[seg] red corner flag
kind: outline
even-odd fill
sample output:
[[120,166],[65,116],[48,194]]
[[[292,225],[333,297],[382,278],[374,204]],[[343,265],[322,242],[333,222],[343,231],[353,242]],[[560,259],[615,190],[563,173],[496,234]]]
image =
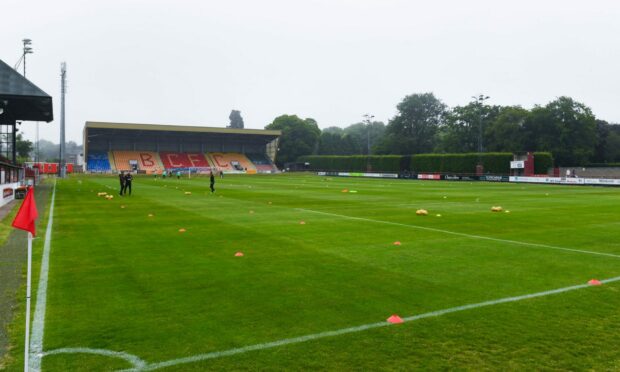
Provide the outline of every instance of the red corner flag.
[[31,232],[34,237],[35,235],[35,221],[38,216],[35,200],[33,195],[34,193],[34,187],[29,187],[25,198],[12,224],[13,227],[27,231]]

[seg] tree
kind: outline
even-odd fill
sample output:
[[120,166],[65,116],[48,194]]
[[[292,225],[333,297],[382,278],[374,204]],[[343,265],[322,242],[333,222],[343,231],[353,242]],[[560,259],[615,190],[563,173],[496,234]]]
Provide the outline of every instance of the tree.
[[499,112],[493,121],[489,122],[485,129],[484,136],[484,141],[487,151],[508,152],[517,152],[525,150],[524,143],[524,133],[523,126],[529,114],[529,111],[518,106],[499,107]]
[[380,142],[385,133],[386,127],[384,123],[380,121],[371,121],[367,123],[356,123],[344,128],[344,136],[343,140],[348,144],[348,154],[368,155],[368,149],[370,143],[371,152],[372,154],[372,149],[376,144]]
[[240,111],[236,110],[232,110],[229,116],[230,122],[230,126],[229,124],[228,128],[234,128],[243,129],[244,127],[244,122],[242,117],[241,116]]
[[446,112],[446,105],[436,98],[433,93],[425,93],[423,94],[414,94],[407,96],[397,105],[398,113],[388,124],[386,130],[386,135],[381,143],[376,149],[381,153],[406,154],[412,154],[430,152],[434,149],[436,142],[436,135]]
[[486,150],[485,139],[486,128],[495,120],[500,111],[500,107],[496,106],[486,105],[484,102],[488,97],[481,95],[474,98],[470,103],[465,106],[457,106],[447,113],[444,124],[441,128],[438,144],[438,150],[445,152],[477,152]]
[[30,160],[30,154],[33,149],[33,143],[28,140],[24,140],[22,134],[18,132],[16,135],[16,144],[17,162],[22,163]]
[[323,131],[320,136],[319,140],[319,144],[317,153],[320,155],[347,155],[354,154],[354,145],[352,141],[350,136],[348,136],[343,133],[338,133],[331,131]]
[[[60,153],[60,145],[44,139],[39,140],[39,157],[41,162],[58,162]],[[70,141],[66,143],[65,148],[66,155],[77,155],[83,153],[83,145],[78,145],[75,141]]]
[[59,145],[45,139],[41,139],[39,142],[39,161],[43,162],[50,161],[57,161],[59,156]]
[[602,163],[606,162],[606,157],[608,148],[608,139],[610,132],[610,125],[606,121],[602,120],[596,120],[596,141],[593,155],[590,161],[597,163]]
[[596,142],[596,120],[590,108],[581,103],[575,101],[569,97],[561,97],[543,107],[538,106],[534,108],[524,124],[525,138],[526,147],[538,151],[548,151],[552,152],[557,165],[564,166],[586,165],[594,153]]
[[295,115],[283,115],[274,119],[274,121],[266,126],[265,129],[282,131],[278,147],[277,160],[277,164],[281,167],[284,163],[295,162],[299,156],[312,154],[316,149],[321,132],[315,120],[310,118],[302,119]]
[[606,140],[607,144],[605,156],[605,162],[620,162],[620,125],[616,124],[611,126],[611,129],[608,136]]
[[609,124],[609,123],[603,120],[596,120],[596,142],[593,155],[591,161],[595,163],[608,163],[620,161],[620,125]]

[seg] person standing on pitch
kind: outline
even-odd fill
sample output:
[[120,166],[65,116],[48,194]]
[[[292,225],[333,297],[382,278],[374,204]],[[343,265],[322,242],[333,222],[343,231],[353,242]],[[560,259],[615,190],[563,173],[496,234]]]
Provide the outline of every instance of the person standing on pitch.
[[126,194],[128,188],[129,192],[129,195],[131,195],[132,191],[132,182],[133,178],[130,172],[128,172],[125,176],[125,192]]
[[122,170],[119,174],[120,188],[119,196],[120,195],[122,196],[125,190],[125,184],[126,186],[125,180],[125,176]]
[[213,172],[210,172],[210,187],[212,194],[215,190],[214,186],[215,182],[215,178]]

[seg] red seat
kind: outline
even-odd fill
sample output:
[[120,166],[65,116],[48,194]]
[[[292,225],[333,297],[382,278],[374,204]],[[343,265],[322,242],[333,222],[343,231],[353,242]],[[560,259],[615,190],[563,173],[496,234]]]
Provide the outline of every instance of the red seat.
[[160,157],[164,167],[168,169],[173,168],[201,168],[210,167],[210,166],[203,153],[187,153],[165,152],[160,152]]

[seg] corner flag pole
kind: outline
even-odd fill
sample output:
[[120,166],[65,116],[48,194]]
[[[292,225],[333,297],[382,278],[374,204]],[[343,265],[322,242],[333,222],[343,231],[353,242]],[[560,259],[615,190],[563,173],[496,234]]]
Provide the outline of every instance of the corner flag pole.
[[18,229],[24,230],[28,232],[28,240],[27,253],[28,257],[27,268],[26,312],[25,342],[24,357],[24,371],[29,371],[29,347],[30,325],[31,284],[32,258],[32,243],[33,237],[36,233],[36,229],[35,222],[38,217],[38,213],[34,196],[34,191],[33,187],[28,187],[24,201],[21,205],[17,214],[11,225]]
[[28,252],[27,273],[26,308],[26,316],[25,339],[24,364],[24,371],[27,372],[29,371],[29,347],[30,325],[30,318],[31,296],[31,277],[32,255],[32,244],[33,236],[31,232],[28,232]]

